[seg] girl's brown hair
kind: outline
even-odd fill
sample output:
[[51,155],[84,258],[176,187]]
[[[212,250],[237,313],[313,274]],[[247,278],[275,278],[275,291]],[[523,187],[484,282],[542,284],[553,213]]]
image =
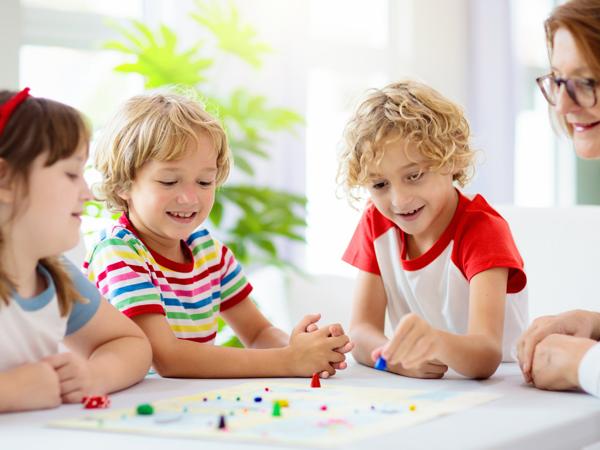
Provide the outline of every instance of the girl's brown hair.
[[[33,162],[40,155],[47,154],[45,166],[50,166],[60,160],[70,157],[81,145],[88,146],[90,135],[89,129],[82,116],[76,109],[52,100],[30,96],[23,101],[12,113],[4,129],[0,135],[0,159],[6,162],[11,180],[19,187],[18,191],[25,201],[28,194],[27,188]],[[48,271],[54,282],[61,315],[67,315],[74,301],[83,301],[76,290],[66,269],[58,257],[42,258],[40,262]],[[9,278],[4,267],[0,266],[0,299],[6,304],[10,302],[10,297],[15,288],[13,281]],[[11,91],[1,90],[0,95],[0,106],[18,93]],[[8,238],[0,233],[0,249]],[[9,223],[18,214],[18,210],[13,210]],[[3,222],[2,226],[9,224]],[[24,203],[21,201],[14,204]]]
[[[544,24],[545,28],[548,49],[551,58],[553,50],[553,42],[556,31],[561,27],[569,31],[575,41],[578,48],[588,65],[594,76],[600,79],[600,1],[596,0],[572,0],[555,8]],[[566,122],[565,118],[553,113],[554,117],[571,137],[573,133],[573,127]]]

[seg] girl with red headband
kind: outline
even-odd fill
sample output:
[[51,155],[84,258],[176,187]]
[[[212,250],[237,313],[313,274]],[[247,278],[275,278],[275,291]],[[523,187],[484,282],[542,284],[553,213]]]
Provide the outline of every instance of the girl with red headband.
[[[31,97],[27,88],[20,92],[0,91],[0,412],[56,407],[61,403],[81,402],[85,396],[101,395],[130,386],[143,378],[150,366],[151,352],[148,342],[139,328],[110,305],[75,267],[59,255],[77,244],[84,201],[90,198],[90,192],[83,178],[83,170],[88,154],[89,131],[80,113],[69,106],[47,99]],[[65,352],[58,351],[61,341],[68,348]]]

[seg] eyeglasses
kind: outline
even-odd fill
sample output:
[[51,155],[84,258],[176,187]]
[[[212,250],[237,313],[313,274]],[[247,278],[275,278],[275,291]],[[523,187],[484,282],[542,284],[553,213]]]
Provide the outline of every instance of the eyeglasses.
[[567,93],[576,105],[585,108],[589,108],[595,106],[597,101],[596,92],[596,80],[583,78],[577,79],[562,78],[556,77],[552,74],[548,74],[537,78],[536,81],[548,103],[553,106],[556,106],[560,90],[561,85],[564,85]]

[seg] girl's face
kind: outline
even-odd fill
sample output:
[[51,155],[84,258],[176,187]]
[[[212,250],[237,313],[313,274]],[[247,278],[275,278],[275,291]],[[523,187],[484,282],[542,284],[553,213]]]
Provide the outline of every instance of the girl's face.
[[150,160],[141,167],[129,191],[119,194],[127,202],[129,218],[143,240],[154,250],[168,257],[175,248],[179,249],[179,242],[188,238],[191,233],[203,223],[208,216],[214,203],[217,171],[217,152],[209,135],[203,132],[198,134],[198,140],[190,140],[182,158],[171,161],[162,161]]
[[[591,159],[600,158],[600,100],[592,107],[582,107],[576,104],[569,96],[563,84],[559,91],[556,103],[554,107],[556,114],[561,115],[573,130],[573,142],[576,153],[580,158]],[[559,28],[555,33],[553,43],[553,50],[551,60],[551,68],[555,77],[566,79],[596,79],[587,62],[579,50],[571,33],[566,28]],[[596,88],[596,98],[598,98],[598,88]]]
[[47,152],[42,153],[32,163],[25,197],[20,196],[24,189],[19,188],[18,182],[12,184],[10,189],[3,189],[3,201],[9,202],[9,216],[15,216],[7,225],[7,236],[15,245],[18,251],[23,251],[35,259],[58,255],[72,248],[78,243],[80,235],[81,216],[84,202],[91,198],[91,193],[83,177],[84,168],[87,158],[87,148],[83,145],[74,154],[49,166],[45,166],[48,156]]

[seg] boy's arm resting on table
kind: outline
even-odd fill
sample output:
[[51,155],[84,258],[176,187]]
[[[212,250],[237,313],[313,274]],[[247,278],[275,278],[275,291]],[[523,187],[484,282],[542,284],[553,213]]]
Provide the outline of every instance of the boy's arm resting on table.
[[[384,333],[385,321],[385,313],[387,305],[387,298],[381,276],[360,270],[355,285],[352,316],[350,326],[350,334],[354,345],[353,356],[361,364],[373,367],[375,360],[374,356],[380,355],[383,348],[389,341]],[[447,366],[436,361],[426,361],[412,368],[403,367],[401,363],[387,363],[387,370],[400,375],[418,378],[441,378],[447,370]]]
[[[242,307],[241,312],[250,313],[250,317],[245,317],[249,324],[240,334],[243,342],[259,347],[272,343],[277,348],[237,348],[217,346],[178,339],[172,331],[166,318],[159,314],[141,314],[132,318],[147,335],[152,345],[154,366],[160,375],[166,377],[199,378],[218,378],[308,376],[326,370],[332,374],[334,370],[330,363],[340,362],[345,358],[334,349],[343,346],[348,340],[347,336],[329,337],[328,330],[324,329],[309,333],[299,333],[282,347],[284,332],[276,331],[265,318],[259,319],[254,314],[263,315],[254,307],[240,306],[245,303],[252,303],[247,299],[227,310],[226,315],[233,318],[238,328],[240,319],[233,310]],[[258,325],[250,324],[256,319]]]
[[508,268],[494,268],[482,272],[472,277],[470,284],[469,309],[469,320],[468,331],[466,335],[458,335],[438,330],[440,347],[438,353],[437,358],[449,367],[467,377],[480,379],[490,377],[497,369],[502,360],[502,347],[508,272]]
[[223,318],[230,325],[246,348],[262,349],[284,347],[288,345],[289,341],[289,335],[282,330],[272,325],[258,309],[254,303],[250,298],[247,298],[236,305],[221,312]]
[[123,389],[143,379],[151,364],[152,355],[149,343],[141,330],[135,324],[106,301],[102,299],[95,315],[79,330],[65,338],[65,345],[87,358],[89,368],[93,381],[90,393],[108,393]]
[[41,361],[34,363],[29,363],[0,372],[0,412],[10,412],[52,408],[59,406],[61,403],[61,396],[59,379],[57,374],[51,365],[45,362]]
[[361,364],[373,367],[372,352],[376,349],[386,344],[388,340],[384,334],[385,318],[387,299],[382,279],[379,275],[359,270],[355,287],[349,333],[355,345],[352,353],[355,359]]

